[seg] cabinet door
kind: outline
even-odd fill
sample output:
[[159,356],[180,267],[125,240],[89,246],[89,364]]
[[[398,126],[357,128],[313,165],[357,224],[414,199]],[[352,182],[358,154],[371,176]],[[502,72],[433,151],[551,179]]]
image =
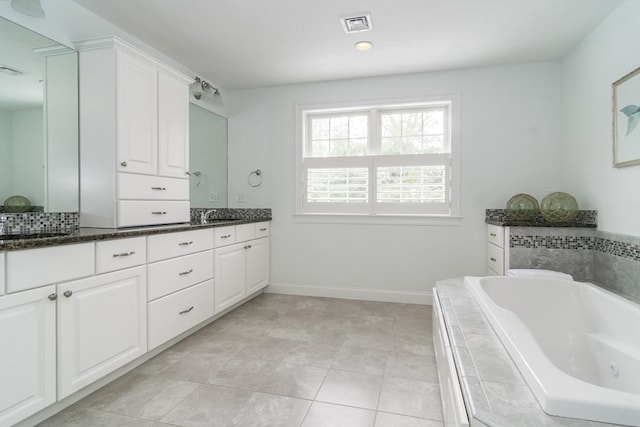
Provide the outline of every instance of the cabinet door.
[[246,244],[242,243],[219,248],[214,250],[214,264],[215,294],[214,298],[215,304],[215,313],[218,313],[238,302],[243,299],[246,294],[245,289],[245,278],[246,251],[244,248]]
[[58,398],[63,398],[140,356],[146,352],[147,344],[146,313],[146,268],[142,266],[58,285]]
[[246,276],[247,296],[265,287],[269,284],[269,238],[263,238],[250,241],[246,243]]
[[0,426],[12,425],[46,407],[56,401],[56,302],[47,297],[55,293],[55,286],[47,286],[36,289],[0,297]]
[[122,51],[116,50],[116,107],[117,171],[155,175],[157,171],[157,143],[158,123],[157,68],[152,64]]
[[[158,175],[188,179],[187,171],[189,167],[189,88],[182,79],[178,79],[161,69],[158,74],[158,121],[159,125],[158,134]],[[189,198],[188,190],[184,195],[184,200]]]

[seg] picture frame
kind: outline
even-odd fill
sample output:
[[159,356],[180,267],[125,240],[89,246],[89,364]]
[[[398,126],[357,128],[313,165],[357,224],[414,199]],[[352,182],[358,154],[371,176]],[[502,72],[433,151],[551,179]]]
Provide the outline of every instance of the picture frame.
[[612,84],[612,104],[613,126],[613,167],[617,168],[635,165],[640,165],[640,66]]

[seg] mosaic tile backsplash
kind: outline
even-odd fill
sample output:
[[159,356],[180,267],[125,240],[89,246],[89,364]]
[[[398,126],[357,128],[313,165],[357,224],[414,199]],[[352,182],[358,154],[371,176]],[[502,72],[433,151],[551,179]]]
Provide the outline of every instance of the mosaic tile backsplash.
[[[571,223],[572,225],[579,226],[586,226],[595,227],[597,224],[597,210],[579,210],[576,218]],[[512,225],[509,215],[506,209],[486,209],[485,213],[486,221],[493,223],[502,223],[502,225]],[[531,222],[531,226],[566,226],[565,224],[561,225],[551,224],[539,214]],[[519,224],[525,225],[521,221]]]
[[77,230],[79,227],[79,212],[53,212],[49,213],[41,212],[27,212],[25,213],[0,213],[0,234],[36,233],[41,232],[60,232],[72,230]]

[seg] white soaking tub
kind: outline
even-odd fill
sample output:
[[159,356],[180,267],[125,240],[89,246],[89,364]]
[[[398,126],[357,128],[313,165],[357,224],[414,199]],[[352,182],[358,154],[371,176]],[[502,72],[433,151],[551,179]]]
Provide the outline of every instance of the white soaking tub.
[[465,281],[545,412],[554,415],[634,426],[640,425],[640,306],[588,283],[552,279],[501,277],[465,277]]

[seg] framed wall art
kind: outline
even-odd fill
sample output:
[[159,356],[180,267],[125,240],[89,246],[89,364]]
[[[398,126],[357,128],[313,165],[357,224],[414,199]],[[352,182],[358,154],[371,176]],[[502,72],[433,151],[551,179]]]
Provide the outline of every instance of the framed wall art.
[[617,168],[634,165],[640,165],[640,67],[621,78],[612,84],[613,141],[613,166]]

